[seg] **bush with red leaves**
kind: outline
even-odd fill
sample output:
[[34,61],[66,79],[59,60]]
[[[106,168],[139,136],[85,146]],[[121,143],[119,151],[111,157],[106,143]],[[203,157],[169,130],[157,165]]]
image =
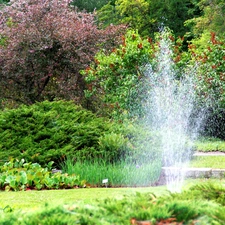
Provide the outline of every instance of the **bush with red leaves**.
[[93,14],[80,12],[76,11],[70,7],[70,0],[12,0],[9,5],[4,7],[0,12],[0,90],[0,94],[3,98],[27,104],[32,104],[37,101],[41,101],[45,99],[51,100],[57,98],[73,99],[81,104],[85,83],[79,71],[84,68],[90,63],[97,51],[101,48],[108,49],[116,45],[118,40],[117,38],[125,28],[124,26],[111,26],[103,30],[98,28],[95,22]]

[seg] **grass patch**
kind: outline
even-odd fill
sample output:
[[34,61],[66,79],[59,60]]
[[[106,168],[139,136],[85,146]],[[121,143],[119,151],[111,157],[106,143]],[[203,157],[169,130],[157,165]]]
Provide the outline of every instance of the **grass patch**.
[[209,152],[214,151],[218,151],[225,152],[225,141],[217,138],[207,137],[201,137],[197,142],[196,140],[195,146],[197,151]]
[[[89,224],[102,225],[119,224],[123,225],[138,224],[154,225],[161,224],[210,224],[223,225],[225,220],[225,191],[224,182],[207,182],[203,183],[199,183],[179,193],[161,192],[157,196],[154,191],[158,190],[163,191],[157,188],[146,189],[126,189],[120,188],[119,190],[125,190],[125,197],[118,194],[117,189],[106,188],[101,190],[107,191],[108,198],[101,198],[97,201],[90,201],[86,202],[82,201],[70,200],[68,204],[62,201],[60,205],[50,205],[41,209],[35,210],[28,212],[21,212],[17,211],[0,213],[0,224],[15,225],[31,225],[38,224],[45,225],[78,224],[82,225]],[[78,196],[86,196],[86,191],[91,191],[91,196],[94,196],[99,189],[81,189]],[[45,191],[49,193],[52,191]],[[41,193],[45,193],[43,190]],[[77,190],[72,191],[77,192]],[[132,190],[132,192],[127,191]]]
[[56,206],[64,204],[84,203],[87,204],[103,199],[108,198],[121,198],[127,194],[133,194],[137,192],[144,193],[148,192],[152,192],[156,194],[156,195],[160,195],[166,192],[166,187],[150,187],[146,188],[86,188],[63,190],[54,190],[36,191],[10,192],[0,191],[0,208],[4,208],[9,205],[14,211],[20,210],[25,211],[33,211],[38,209],[42,209],[46,204],[50,206]]
[[152,160],[151,162],[147,163],[140,164],[128,163],[124,161],[121,161],[117,163],[108,163],[103,160],[101,162],[100,160],[92,162],[88,161],[84,161],[82,162],[78,161],[74,162],[73,160],[69,159],[62,164],[62,171],[70,175],[77,174],[84,179],[92,186],[102,186],[102,179],[108,179],[108,184],[110,187],[137,186],[149,186],[156,182],[160,176],[161,168],[161,164],[159,160]]
[[190,167],[199,168],[206,168],[221,169],[225,169],[225,156],[212,156],[208,155],[210,156],[196,156],[192,159],[190,163]]

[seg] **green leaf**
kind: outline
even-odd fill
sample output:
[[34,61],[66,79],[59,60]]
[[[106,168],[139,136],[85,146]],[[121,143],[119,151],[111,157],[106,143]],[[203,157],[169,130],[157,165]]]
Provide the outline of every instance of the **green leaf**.
[[20,181],[22,185],[28,184],[27,183],[27,175],[25,171],[20,171],[20,173],[19,173],[21,177],[20,176]]

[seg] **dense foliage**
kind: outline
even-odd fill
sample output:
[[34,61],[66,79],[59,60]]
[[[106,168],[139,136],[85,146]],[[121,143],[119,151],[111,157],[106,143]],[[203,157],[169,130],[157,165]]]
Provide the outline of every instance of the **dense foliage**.
[[[160,35],[154,32],[161,31],[162,26],[168,26],[172,31],[166,37],[172,42],[172,59],[178,69],[177,78],[182,78],[186,67],[195,69],[196,91],[199,100],[197,109],[201,109],[207,106],[207,112],[210,116],[206,120],[203,134],[218,137],[225,139],[225,87],[224,82],[225,78],[224,4],[223,0],[190,0],[179,0],[167,1],[151,0],[82,1],[56,0],[35,1],[27,0],[13,0],[9,2],[0,0],[0,94],[1,108],[5,109],[5,103],[24,103],[32,107],[21,106],[17,109],[0,111],[0,156],[4,161],[11,158],[25,159],[29,162],[37,162],[44,165],[53,160],[57,163],[64,161],[68,156],[81,161],[99,158],[111,163],[123,159],[132,161],[133,165],[139,165],[140,161],[149,162],[157,156],[160,160],[160,149],[153,148],[151,144],[158,137],[136,127],[130,128],[127,119],[136,120],[144,115],[145,96],[151,85],[145,74],[145,66],[149,64],[154,68],[155,59],[159,45]],[[107,119],[99,118],[90,112],[76,106],[71,102],[44,102],[55,99],[71,100],[102,116],[106,116],[112,119],[116,119],[120,123],[113,123]],[[125,25],[115,26],[113,24],[125,24],[131,29],[119,39],[120,34],[124,31]],[[86,13],[94,11],[96,6],[97,13]]]
[[224,74],[225,68],[225,42],[224,38],[218,38],[214,32],[211,32],[211,37],[208,38],[208,42],[204,45],[204,49],[197,41],[189,45],[189,50],[191,54],[192,60],[195,64],[197,61],[198,67],[196,73],[196,75],[199,81],[197,91],[201,97],[206,98],[210,98],[212,106],[216,104],[218,107],[225,108],[225,72]]
[[73,188],[82,187],[85,185],[85,181],[80,181],[79,175],[75,174],[67,175],[69,174],[61,174],[60,172],[52,173],[52,166],[53,162],[48,163],[47,167],[43,168],[37,163],[27,163],[24,159],[16,160],[12,159],[4,164],[0,169],[1,174],[0,179],[0,189],[8,191],[12,190],[15,191],[24,190],[22,191],[34,189],[36,190],[49,189],[54,189]]
[[91,61],[96,52],[101,48],[107,49],[113,46],[117,43],[117,36],[122,29],[122,26],[111,26],[105,29],[100,29],[96,26],[93,14],[75,11],[69,6],[70,0],[54,0],[38,1],[28,0],[24,2],[23,0],[10,1],[10,5],[3,8],[0,12],[0,88],[0,97],[22,103],[31,104],[45,99],[50,100],[57,98],[72,99],[82,104],[83,91],[85,84],[79,71],[87,66]]
[[207,109],[206,113],[210,114],[206,121],[205,134],[225,139],[225,133],[224,126],[225,122],[224,118],[225,112],[225,73],[225,39],[218,36],[213,32],[204,38],[208,41],[202,42],[202,39],[198,39],[189,45],[189,51],[191,58],[190,65],[193,65],[196,69],[195,74],[196,80],[197,78],[196,92],[199,98],[199,105],[203,104]]
[[224,13],[225,7],[223,0],[214,0],[210,1],[206,0],[174,0],[165,2],[160,0],[142,0],[136,1],[118,0],[116,1],[110,1],[99,10],[98,11],[98,18],[99,22],[103,22],[105,26],[111,23],[117,24],[126,23],[133,29],[137,29],[142,36],[147,35],[153,37],[155,32],[158,32],[165,26],[169,27],[174,33],[176,37],[184,35],[186,40],[190,41],[194,38],[199,38],[203,34],[210,32],[215,32],[222,37],[224,33]]
[[133,29],[137,29],[141,35],[153,37],[155,32],[159,32],[164,26],[170,27],[174,32],[176,37],[183,36],[191,30],[188,26],[184,26],[184,22],[191,19],[195,16],[196,12],[195,7],[199,8],[193,1],[187,0],[175,0],[166,2],[162,0],[131,0],[118,0],[114,3],[110,1],[98,11],[98,20],[104,24],[104,25],[108,25],[112,22],[116,24],[126,23]]
[[86,97],[95,109],[103,114],[102,105],[106,109],[106,113],[115,117],[126,117],[136,116],[140,115],[142,110],[141,105],[143,104],[142,100],[145,98],[147,89],[149,85],[146,82],[146,77],[144,73],[144,68],[149,62],[155,51],[151,38],[142,39],[137,32],[129,31],[126,35],[122,37],[123,42],[119,47],[114,49],[109,55],[103,51],[99,52],[95,57],[95,62],[83,72],[86,81],[88,85],[88,90],[85,90]]
[[[179,41],[179,45],[175,45],[174,60],[183,72],[182,66],[188,64],[190,59],[201,64],[201,72],[210,79],[214,79],[215,71],[210,71],[205,67],[212,64],[213,60],[222,61],[223,57],[223,46],[220,41],[212,46],[208,46],[209,32],[212,31],[223,40],[223,20],[224,2],[215,0],[209,2],[204,0],[198,1],[188,1],[173,0],[165,4],[161,1],[150,0],[132,1],[121,0],[113,1],[106,1],[102,0],[93,2],[92,0],[82,1],[60,1],[48,0],[43,4],[37,1],[26,1],[26,5],[21,1],[11,1],[9,5],[1,10],[0,46],[1,64],[0,73],[1,85],[0,94],[3,108],[6,99],[32,105],[36,101],[49,100],[61,98],[73,100],[80,103],[87,108],[105,115],[114,115],[115,111],[119,112],[134,111],[135,116],[141,104],[141,100],[146,88],[141,70],[146,63],[154,57],[154,50],[153,46],[157,46],[156,32],[160,31],[162,26],[168,26],[175,35],[170,37]],[[137,36],[134,40],[130,31],[123,37],[121,46],[114,45],[121,41],[116,38],[121,28],[111,25],[126,23],[130,28],[138,30],[132,33]],[[202,89],[201,93],[214,90],[211,86],[209,88],[202,79],[198,85],[197,90]],[[218,96],[215,101],[224,101],[220,91],[216,91]],[[87,70],[85,79],[79,71],[86,68],[91,64]],[[94,3],[98,13],[96,14],[81,12],[94,10]],[[204,67],[200,57],[204,60],[204,54],[209,55]],[[153,36],[153,40],[146,38],[142,40],[142,36]],[[108,50],[114,48],[112,53],[108,55]],[[216,70],[220,69],[220,74],[222,67],[218,65]],[[193,55],[193,45],[196,49]],[[188,51],[187,42],[190,46]]]
[[195,16],[185,22],[185,26],[187,26],[191,28],[190,32],[194,38],[198,37],[197,38],[202,36],[202,34],[205,34],[210,32],[214,32],[221,37],[225,36],[224,35],[225,27],[224,17],[225,9],[225,2],[222,0],[210,0],[212,1],[205,0],[201,0],[199,1],[193,1],[195,6],[197,10],[201,12],[200,14],[195,14]]
[[98,10],[99,9],[109,2],[109,0],[72,0],[70,4],[71,5],[74,7],[76,7],[80,10],[82,11],[93,12],[94,10]]
[[103,118],[99,118],[89,111],[85,110],[80,107],[75,105],[71,102],[65,102],[61,101],[55,102],[45,102],[34,104],[31,106],[22,106],[17,109],[2,111],[0,113],[0,157],[3,161],[12,158],[24,159],[28,162],[36,162],[45,165],[50,161],[59,162],[70,156],[74,159],[86,159],[101,158],[107,161],[112,161],[117,160],[126,155],[128,140],[126,134],[123,130],[122,126]]
[[3,6],[11,1],[9,0],[0,0],[0,7],[2,5]]
[[118,47],[113,49],[111,53],[101,51],[96,54],[94,62],[82,72],[83,73],[88,89],[84,92],[91,109],[96,111],[99,113],[119,119],[129,118],[135,119],[140,118],[146,115],[146,105],[149,104],[148,99],[152,84],[150,73],[158,74],[160,57],[160,45],[162,45],[161,39],[166,39],[168,51],[164,54],[169,54],[171,58],[171,67],[175,73],[175,77],[178,81],[184,77],[187,64],[191,60],[191,55],[182,51],[182,47],[184,39],[182,38],[175,39],[171,29],[165,28],[163,32],[155,35],[154,40],[151,38],[142,38],[137,31],[129,30],[122,38],[122,44]]

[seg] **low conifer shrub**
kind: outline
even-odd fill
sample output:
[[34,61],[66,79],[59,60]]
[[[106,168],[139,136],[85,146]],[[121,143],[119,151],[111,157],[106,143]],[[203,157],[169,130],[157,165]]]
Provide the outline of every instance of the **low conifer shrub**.
[[34,162],[46,166],[48,162],[53,161],[57,164],[58,162],[62,162],[66,157],[70,157],[81,160],[86,159],[101,158],[108,161],[116,161],[122,155],[126,155],[128,140],[125,135],[121,134],[122,130],[121,125],[111,122],[106,118],[100,118],[91,112],[86,110],[81,107],[76,105],[72,102],[62,101],[45,101],[28,106],[21,106],[15,109],[0,111],[0,159],[7,161],[12,158],[23,159],[29,162]]

